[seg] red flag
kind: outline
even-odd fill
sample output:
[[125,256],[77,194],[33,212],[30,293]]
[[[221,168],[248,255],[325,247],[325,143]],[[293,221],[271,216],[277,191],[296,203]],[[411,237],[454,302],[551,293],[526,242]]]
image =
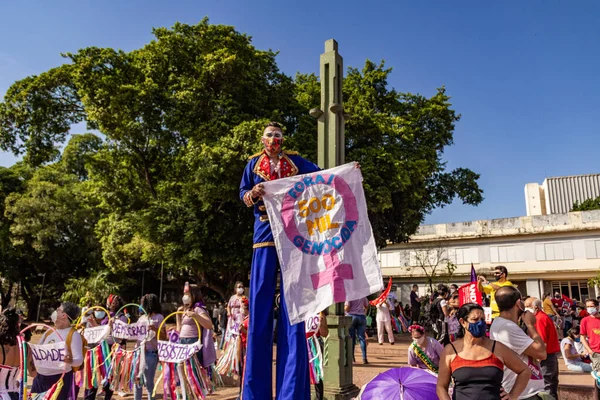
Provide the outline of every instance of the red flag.
[[378,298],[374,300],[370,301],[370,305],[377,306],[381,304],[386,300],[391,289],[392,283],[392,277],[389,277],[389,282],[386,288]]
[[460,305],[461,306],[467,303],[476,303],[482,306],[482,297],[478,287],[478,282],[472,282],[462,286],[458,289]]

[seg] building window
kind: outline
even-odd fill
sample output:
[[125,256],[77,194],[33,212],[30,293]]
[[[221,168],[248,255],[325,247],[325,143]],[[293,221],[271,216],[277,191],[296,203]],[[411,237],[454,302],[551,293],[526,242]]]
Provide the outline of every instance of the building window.
[[600,240],[586,240],[585,243],[586,257],[587,259],[591,259],[600,258]]
[[520,262],[524,262],[524,249],[523,245],[506,245],[504,246],[490,246],[490,259],[492,263],[499,263]]
[[379,253],[381,254],[381,261],[382,267],[397,267],[401,266],[400,257],[400,253],[398,252],[387,252],[383,253]]
[[551,243],[539,243],[535,244],[536,260],[539,261],[546,261],[569,260],[573,260],[573,255],[572,242],[555,242]]
[[564,295],[565,295],[572,299],[576,299],[580,301],[583,301],[589,297],[589,289],[586,281],[552,281],[552,296],[557,291]]
[[479,253],[477,247],[468,247],[466,248],[460,248],[448,249],[448,257],[450,261],[457,265],[464,264],[479,264]]

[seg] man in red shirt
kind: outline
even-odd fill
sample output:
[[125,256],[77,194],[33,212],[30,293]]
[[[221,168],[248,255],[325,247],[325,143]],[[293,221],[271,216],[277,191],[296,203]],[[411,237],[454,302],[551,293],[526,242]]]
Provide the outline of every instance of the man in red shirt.
[[592,374],[596,379],[597,386],[600,387],[600,314],[598,309],[599,303],[596,299],[591,298],[586,300],[586,311],[590,315],[582,319],[580,326],[581,341],[589,355],[592,361]]
[[541,300],[534,297],[530,297],[525,300],[525,309],[535,315],[536,321],[535,327],[537,331],[546,345],[547,358],[541,361],[541,368],[545,384],[545,390],[549,392],[556,399],[558,399],[558,377],[559,373],[558,362],[558,356],[560,353],[560,346],[557,331],[553,321],[543,310],[543,304]]

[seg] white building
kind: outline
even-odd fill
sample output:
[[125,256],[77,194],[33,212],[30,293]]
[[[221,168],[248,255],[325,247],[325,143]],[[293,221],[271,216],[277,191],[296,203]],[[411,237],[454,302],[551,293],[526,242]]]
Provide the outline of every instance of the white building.
[[[404,302],[409,301],[410,285],[419,283],[421,295],[426,293],[426,276],[418,264],[425,258],[435,262],[436,257],[449,260],[458,266],[449,280],[443,265],[438,269],[436,280],[460,284],[469,282],[471,262],[479,274],[484,273],[491,281],[493,268],[497,265],[504,265],[509,271],[509,278],[523,294],[539,297],[544,293],[558,290],[572,298],[583,299],[600,295],[600,288],[588,287],[588,280],[600,272],[600,211],[592,211],[519,217],[433,225],[422,225],[408,243],[392,244],[379,252],[383,276],[391,276],[398,289],[399,298]],[[553,210],[552,206],[546,206],[546,210]]]
[[525,193],[527,216],[567,213],[572,210],[574,203],[596,198],[600,196],[600,174],[589,174],[587,175],[582,175],[546,178],[542,184],[532,183],[525,185]]

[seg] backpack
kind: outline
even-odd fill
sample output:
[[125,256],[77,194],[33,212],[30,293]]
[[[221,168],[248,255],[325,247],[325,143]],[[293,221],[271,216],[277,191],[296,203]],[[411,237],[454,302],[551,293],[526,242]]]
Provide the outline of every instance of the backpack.
[[429,313],[432,321],[435,322],[441,319],[440,316],[441,315],[440,304],[442,299],[438,297],[434,301],[431,305]]
[[[66,339],[66,347],[70,353],[72,338],[73,334],[78,331],[75,328],[71,327]],[[82,356],[85,357],[86,352],[89,347],[88,348],[88,343],[86,339],[85,339],[83,335],[81,335],[82,345]],[[75,366],[71,367],[73,372],[77,372],[83,369],[83,362],[81,365],[76,367]]]

